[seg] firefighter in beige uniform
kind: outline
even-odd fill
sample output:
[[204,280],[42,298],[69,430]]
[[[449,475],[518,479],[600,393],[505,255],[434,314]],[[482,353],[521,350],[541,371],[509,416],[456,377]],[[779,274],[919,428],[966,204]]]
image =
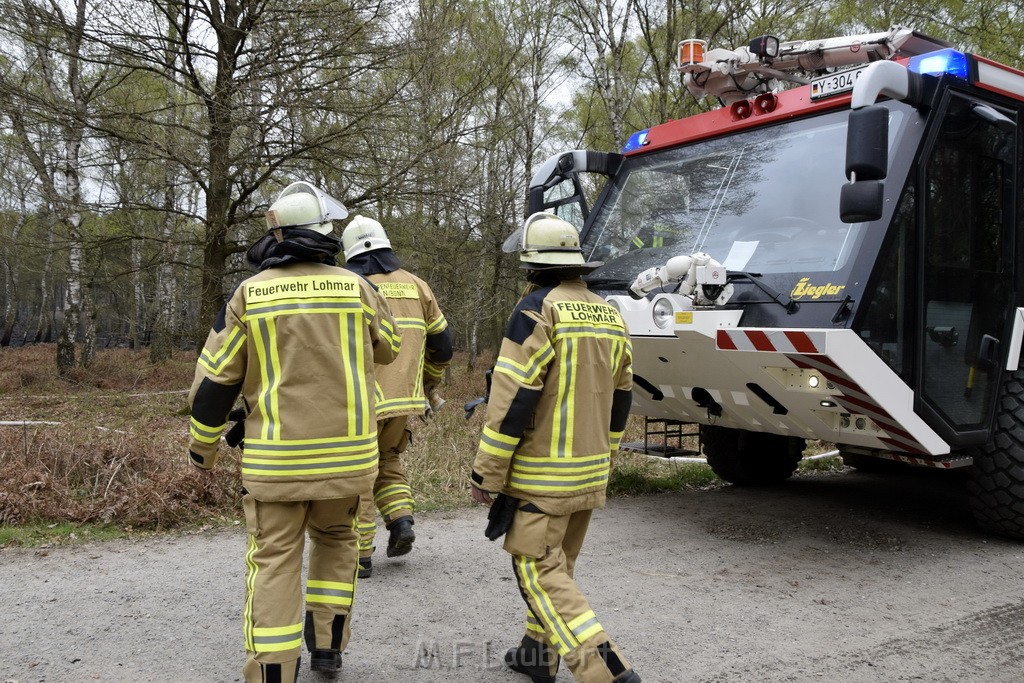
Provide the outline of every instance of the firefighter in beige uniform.
[[601,264],[584,262],[575,228],[550,214],[538,213],[526,220],[521,234],[520,257],[531,285],[512,313],[493,371],[486,419],[472,473],[472,495],[479,504],[492,503],[492,513],[509,501],[515,512],[503,546],[512,556],[515,575],[527,606],[526,631],[519,647],[510,649],[504,659],[512,670],[529,675],[534,683],[553,683],[561,657],[578,681],[585,683],[639,683],[640,679],[603,628],[573,579],[575,565],[593,510],[604,505],[611,458],[618,448],[631,403],[631,348],[624,322],[616,310],[590,291],[579,276]]
[[[345,207],[307,183],[292,183],[267,211],[268,234],[250,248],[246,258],[259,272],[239,285],[214,323],[198,362],[191,392],[190,461],[199,468],[213,468],[231,407],[241,392],[246,414],[241,469],[248,540],[246,554],[246,600],[244,606],[245,680],[266,683],[292,681],[297,678],[303,634],[310,652],[313,671],[337,672],[350,632],[349,618],[356,583],[357,539],[355,524],[360,495],[370,487],[376,474],[378,457],[373,385],[374,363],[389,363],[397,356],[400,340],[386,302],[365,279],[333,264],[341,244],[331,236],[332,221],[346,217]],[[311,546],[303,617],[302,572],[304,537],[308,530]]]
[[347,268],[362,275],[375,284],[387,300],[402,338],[402,350],[394,364],[377,368],[376,379],[379,393],[377,399],[378,443],[380,458],[378,474],[373,485],[373,495],[362,500],[359,524],[360,546],[360,579],[371,575],[376,529],[376,509],[380,513],[390,534],[386,553],[388,557],[400,556],[409,552],[415,539],[412,492],[400,458],[410,442],[411,433],[407,428],[409,415],[423,415],[429,408],[428,398],[439,383],[444,369],[452,358],[451,336],[446,320],[426,282],[402,268],[385,231],[379,222],[363,216],[355,216],[343,231],[342,238]]

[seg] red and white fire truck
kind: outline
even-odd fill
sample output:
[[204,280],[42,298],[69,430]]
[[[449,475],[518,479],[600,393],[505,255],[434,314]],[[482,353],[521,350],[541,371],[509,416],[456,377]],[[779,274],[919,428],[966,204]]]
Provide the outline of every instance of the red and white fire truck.
[[[585,257],[606,263],[587,278],[622,314],[630,329],[634,355],[634,413],[656,420],[698,425],[704,454],[716,474],[738,485],[783,481],[794,472],[808,438],[834,442],[852,465],[865,468],[893,461],[944,468],[970,467],[969,493],[976,518],[989,531],[1024,539],[1024,368],[1020,367],[1024,317],[1024,73],[903,27],[883,32],[821,40],[783,42],[766,35],[737,50],[710,49],[701,41],[683,41],[678,52],[686,87],[697,97],[717,98],[720,108],[635,133],[620,154],[575,150],[550,157],[530,180],[529,211],[550,210],[580,226]],[[594,201],[586,173],[605,177]]]

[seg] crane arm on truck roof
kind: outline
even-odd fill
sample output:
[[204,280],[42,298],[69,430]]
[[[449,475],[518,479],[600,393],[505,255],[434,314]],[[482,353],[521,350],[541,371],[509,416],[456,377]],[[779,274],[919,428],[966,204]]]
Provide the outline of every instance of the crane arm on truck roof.
[[951,46],[948,42],[933,38],[904,27],[894,27],[888,31],[814,40],[781,42],[773,36],[761,36],[751,41],[749,45],[730,50],[721,48],[705,51],[706,42],[694,39],[679,43],[679,70],[683,73],[685,86],[698,99],[707,96],[716,97],[723,106],[760,95],[780,91],[785,82],[806,83],[807,77],[843,67],[853,67],[878,61],[913,56]]

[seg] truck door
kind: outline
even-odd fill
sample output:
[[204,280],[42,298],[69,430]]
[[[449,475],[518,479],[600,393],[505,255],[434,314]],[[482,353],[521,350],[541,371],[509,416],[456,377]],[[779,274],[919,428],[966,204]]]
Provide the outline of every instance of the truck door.
[[939,125],[925,148],[918,181],[920,204],[918,208],[919,242],[917,270],[922,298],[917,311],[916,384],[918,412],[955,448],[987,441],[1009,343],[1013,308],[1014,190],[1016,167],[1016,130],[1015,113],[951,91],[938,111]]

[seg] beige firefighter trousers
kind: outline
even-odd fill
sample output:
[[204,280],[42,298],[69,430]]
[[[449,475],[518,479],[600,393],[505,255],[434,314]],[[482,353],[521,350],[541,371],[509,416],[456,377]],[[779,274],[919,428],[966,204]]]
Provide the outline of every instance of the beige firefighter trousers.
[[[248,534],[246,556],[246,600],[243,612],[246,657],[243,673],[247,682],[293,681],[300,656],[304,627],[308,644],[315,637],[314,649],[344,651],[350,636],[350,615],[355,591],[358,556],[355,523],[360,501],[358,496],[339,499],[288,502],[260,502],[247,494],[242,498]],[[305,535],[308,531],[310,539],[309,567],[304,597],[301,584]],[[307,614],[303,616],[303,596]]]
[[[503,545],[512,556],[514,570],[522,596],[527,603],[526,636],[545,644],[564,660],[578,683],[610,683],[617,676],[630,669],[629,663],[606,633],[574,580],[574,568],[588,528],[592,511],[586,510],[563,516],[527,511],[520,505]],[[548,666],[552,676],[557,671],[558,659],[553,659]],[[527,510],[537,508],[527,505]]]
[[398,416],[378,421],[378,448],[380,453],[377,476],[372,491],[372,496],[366,495],[361,504],[358,527],[359,535],[359,558],[369,557],[373,554],[376,531],[376,513],[379,509],[386,526],[403,517],[412,516],[414,504],[410,485],[399,455],[408,448],[410,433],[407,429],[408,416]]

